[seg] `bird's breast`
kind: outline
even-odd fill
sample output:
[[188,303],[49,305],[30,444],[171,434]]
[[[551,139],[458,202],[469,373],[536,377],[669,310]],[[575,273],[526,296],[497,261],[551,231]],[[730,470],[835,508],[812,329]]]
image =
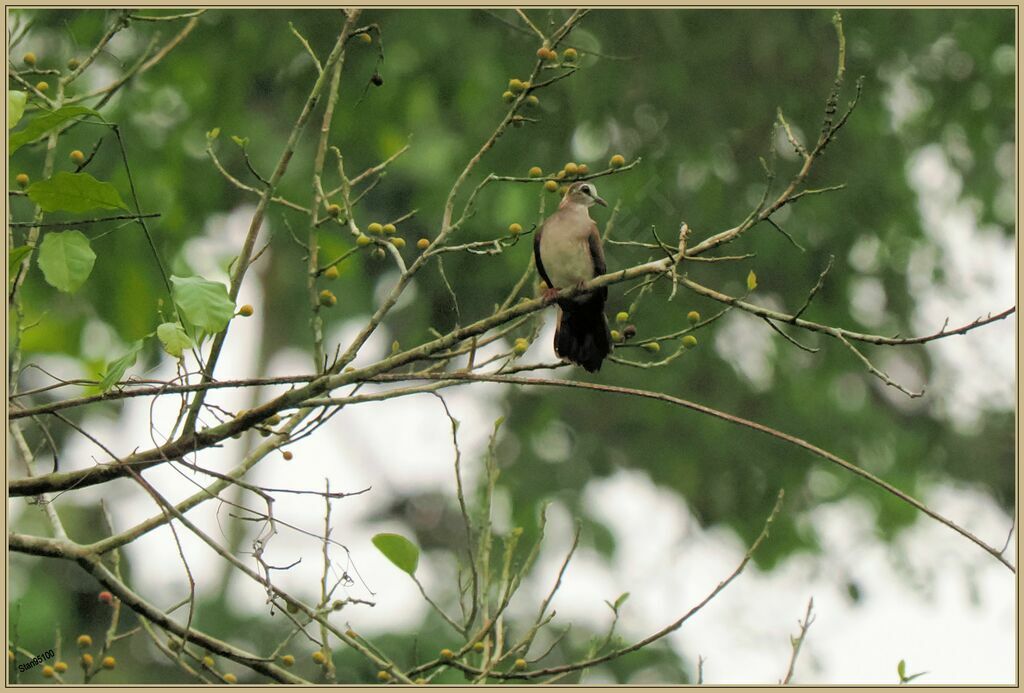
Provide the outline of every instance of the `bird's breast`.
[[554,232],[556,233],[546,233],[542,236],[540,244],[540,254],[546,273],[556,288],[568,288],[582,282],[594,278],[594,267],[587,236],[579,234]]

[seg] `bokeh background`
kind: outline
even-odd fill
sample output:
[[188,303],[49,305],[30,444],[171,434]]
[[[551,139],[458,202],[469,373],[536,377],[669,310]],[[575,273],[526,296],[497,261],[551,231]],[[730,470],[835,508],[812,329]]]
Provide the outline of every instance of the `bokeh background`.
[[[628,642],[684,614],[734,568],[783,487],[785,508],[747,573],[682,630],[656,645],[586,674],[583,682],[695,682],[700,656],[708,683],[774,683],[784,676],[796,623],[813,595],[816,614],[794,680],[803,683],[896,683],[899,659],[925,683],[1015,681],[1015,577],[984,552],[864,482],[775,440],[663,404],[590,393],[487,386],[452,391],[468,484],[476,486],[493,421],[506,417],[496,443],[501,470],[495,514],[499,530],[521,527],[534,539],[540,506],[550,504],[546,548],[512,613],[529,619],[549,589],[579,521],[582,543],[555,602],[557,627],[573,629],[544,663],[571,660],[607,629],[612,614],[603,602],[629,591],[618,627]],[[742,294],[749,269],[758,274],[755,302],[795,311],[832,255],[835,264],[806,318],[870,333],[921,335],[1015,305],[1015,16],[1010,9],[846,10],[847,80],[839,105],[852,98],[855,78],[865,76],[859,106],[808,180],[812,188],[845,183],[843,191],[805,198],[775,217],[805,252],[764,224],[727,249],[757,256],[737,263],[691,263],[690,276],[729,294]],[[815,139],[835,69],[836,43],[829,10],[593,10],[567,41],[582,52],[580,71],[540,94],[539,122],[505,134],[475,174],[523,175],[535,164],[550,172],[570,160],[601,168],[613,152],[644,161],[629,173],[597,181],[603,197],[621,205],[615,238],[648,241],[652,224],[667,239],[685,219],[698,240],[742,221],[764,189],[760,158],[776,145],[776,192],[800,166],[783,137],[770,138],[777,107],[805,142]],[[921,347],[867,347],[874,362],[923,398],[912,400],[872,377],[842,345],[813,335],[795,335],[819,353],[800,352],[753,316],[732,312],[699,333],[700,345],[666,368],[643,370],[609,364],[592,380],[667,392],[781,429],[838,453],[924,501],[999,547],[1006,541],[1014,513],[1015,318]],[[229,135],[246,136],[253,165],[268,176],[316,74],[289,21],[325,56],[343,19],[337,10],[210,10],[180,47],[103,107],[104,117],[121,125],[143,208],[163,215],[152,226],[159,251],[172,272],[222,279],[247,227],[256,197],[228,184],[205,155],[206,131],[220,127],[219,156],[233,175],[254,183]],[[381,24],[385,60],[378,63],[377,44],[349,49],[331,143],[343,150],[351,174],[413,143],[362,205],[361,224],[419,210],[401,229],[407,240],[436,235],[445,198],[458,173],[502,117],[507,79],[528,75],[538,43],[511,10],[409,10],[366,10],[362,20]],[[377,531],[399,531],[423,547],[422,578],[430,594],[450,605],[462,532],[455,502],[450,425],[437,399],[425,396],[348,408],[317,435],[294,445],[295,460],[267,459],[253,480],[371,491],[336,504],[335,537],[349,548],[338,564],[359,577],[348,593],[377,603],[339,616],[402,660],[453,643],[411,582],[377,553],[368,540]],[[26,321],[40,321],[24,335],[25,359],[65,378],[94,377],[131,342],[154,330],[163,283],[137,227],[87,228],[99,257],[91,278],[76,296],[57,294],[35,269],[24,286]],[[219,377],[302,374],[312,369],[303,254],[288,229],[305,234],[304,216],[275,205],[264,226],[269,249],[246,279],[239,302],[256,306],[256,316],[232,325]],[[96,585],[74,566],[11,554],[8,578],[8,627],[37,652],[106,627]],[[199,589],[195,624],[265,651],[286,632],[283,618],[269,615],[264,595],[198,542],[182,539]],[[7,24],[33,22],[10,59],[32,49],[43,67],[59,67],[90,49],[114,17],[102,10],[11,10]],[[450,297],[435,269],[422,274],[356,363],[365,363],[456,324]],[[445,262],[464,324],[493,310],[529,261],[532,243],[522,242],[498,256],[448,255]],[[397,276],[393,267],[362,254],[340,267],[337,308],[324,312],[328,347],[348,342]],[[137,591],[165,606],[186,596],[185,575],[168,532],[154,532],[125,551],[125,572]],[[151,502],[127,481],[61,496],[56,507],[79,541],[101,536],[97,500],[107,498],[120,529],[154,513]],[[176,405],[134,401],[70,414],[118,452],[150,445],[149,417],[173,416]],[[489,186],[459,240],[493,239],[513,222],[536,224],[540,186]],[[159,31],[165,41],[181,24],[139,23],[120,33],[77,87],[86,92],[115,78]],[[319,543],[286,531],[270,545],[268,561],[301,564],[279,577],[281,585],[311,598],[319,591]],[[633,315],[641,337],[679,329],[690,309],[711,316],[719,306],[681,290],[670,304],[663,285]],[[184,676],[139,635],[120,643],[116,682],[185,682]],[[309,128],[280,188],[282,196],[309,205],[314,136]],[[248,550],[253,530],[209,503],[194,515],[241,553]],[[67,428],[57,428],[63,468],[87,467],[101,453]],[[89,171],[128,190],[117,147],[102,142]],[[318,532],[323,508],[285,496],[275,510],[296,524]],[[151,343],[131,374],[173,378],[174,363]],[[21,531],[47,532],[40,508],[14,498],[9,522]],[[367,681],[376,672],[342,648],[335,653],[339,682]],[[260,439],[247,437],[201,458],[204,465],[226,470]],[[60,141],[59,168],[73,148],[89,152],[103,131],[79,125]],[[150,476],[173,499],[193,492],[197,481],[167,469]],[[269,399],[271,391],[218,393],[212,400],[233,411]],[[41,176],[42,148],[19,150],[8,170]],[[551,360],[552,313],[526,359]],[[608,247],[610,269],[647,260],[646,251]],[[324,257],[351,247],[348,235],[325,229]],[[619,284],[610,291],[609,314],[626,308],[633,297]],[[539,27],[562,22],[567,10],[531,10]],[[30,369],[21,376],[21,389],[50,382]],[[302,645],[296,647],[303,676],[316,673]],[[28,219],[27,201],[12,199],[11,218]],[[649,359],[640,349],[621,349],[624,357]]]

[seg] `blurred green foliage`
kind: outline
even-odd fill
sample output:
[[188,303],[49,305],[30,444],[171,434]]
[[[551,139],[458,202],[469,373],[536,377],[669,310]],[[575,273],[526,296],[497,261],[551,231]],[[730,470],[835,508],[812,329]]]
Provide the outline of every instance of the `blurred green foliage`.
[[[597,182],[604,198],[622,204],[614,238],[650,242],[652,225],[667,240],[684,219],[699,240],[741,222],[760,195],[777,107],[808,141],[815,139],[835,70],[837,41],[825,10],[593,10],[568,40],[582,52],[580,72],[539,94],[538,123],[507,131],[474,174],[524,175],[532,165],[552,172],[571,160],[602,168],[613,153],[644,158],[639,168]],[[910,333],[915,300],[908,290],[908,257],[916,244],[928,242],[907,173],[909,156],[928,143],[940,143],[963,178],[962,196],[975,200],[980,222],[1016,232],[998,203],[1003,177],[995,163],[1001,147],[1014,141],[1014,17],[1012,9],[871,10],[845,11],[848,74],[839,107],[852,98],[856,77],[865,76],[860,106],[810,175],[811,188],[845,183],[842,191],[802,199],[778,221],[807,251],[800,252],[765,223],[725,250],[757,256],[737,263],[692,263],[685,268],[695,280],[735,295],[742,294],[749,269],[758,273],[757,301],[797,309],[832,255],[836,262],[806,318],[879,334]],[[252,165],[267,178],[316,75],[313,63],[288,28],[291,21],[323,57],[343,22],[335,10],[213,10],[163,62],[133,82],[102,109],[105,119],[120,124],[143,210],[162,214],[151,225],[159,252],[172,273],[192,274],[182,247],[205,231],[216,237],[225,214],[256,199],[226,182],[204,153],[208,130],[221,128],[215,148],[229,172],[256,186],[230,136],[245,137]],[[731,525],[748,541],[757,534],[780,486],[791,500],[757,559],[766,567],[797,551],[814,550],[815,537],[797,528],[799,510],[855,493],[871,500],[887,537],[916,518],[911,510],[860,481],[839,473],[825,497],[807,486],[808,472],[821,463],[775,440],[658,403],[576,391],[513,391],[499,451],[516,524],[534,533],[539,504],[557,497],[583,517],[580,491],[588,481],[624,467],[644,469],[657,484],[679,492],[703,523]],[[348,51],[332,137],[351,175],[413,143],[361,206],[360,223],[390,221],[416,208],[416,216],[398,227],[411,258],[417,238],[435,236],[447,193],[460,171],[507,109],[500,96],[510,78],[529,75],[539,43],[510,10],[371,10],[362,19],[381,25],[384,49],[355,42]],[[609,364],[593,379],[682,396],[805,438],[869,468],[892,459],[880,474],[914,496],[943,476],[981,485],[1006,507],[1013,506],[1013,411],[987,410],[974,430],[963,433],[919,401],[895,407],[852,355],[835,342],[797,334],[820,353],[801,353],[753,317],[743,316],[758,327],[751,339],[772,341],[768,387],[756,387],[713,348],[721,321],[698,333],[700,344],[666,369],[636,370]],[[85,324],[98,319],[112,326],[125,346],[157,328],[157,300],[167,296],[148,245],[136,226],[124,225],[109,233],[90,226],[97,266],[78,295],[59,294],[34,270],[23,287],[26,322],[39,321],[24,337],[25,362],[40,354],[83,356]],[[303,253],[287,230],[305,235],[305,216],[275,205],[268,218],[272,252],[249,281],[265,282],[263,352],[310,347]],[[14,10],[11,18],[33,23],[11,60],[31,49],[44,69],[84,56],[115,16],[101,10]],[[527,238],[500,256],[446,255],[444,269],[458,295],[463,324],[491,312],[529,261],[532,243]],[[84,625],[95,615],[94,588],[71,566],[39,561],[32,571],[33,612],[20,618],[21,633],[52,623],[57,613],[75,613]],[[489,186],[457,241],[491,239],[516,221],[529,231],[538,221],[539,184]],[[455,325],[451,300],[435,269],[417,281],[417,300],[391,314],[386,326],[404,346]],[[127,194],[128,183],[115,140],[100,127],[82,123],[60,140],[57,169],[74,170],[67,153],[98,149],[88,171]],[[329,325],[373,310],[375,286],[390,270],[364,253],[340,266],[339,309],[322,313]],[[868,274],[884,286],[888,306],[881,325],[860,325],[850,307],[851,284],[864,276],[847,259],[864,236],[880,241],[879,265]],[[667,304],[667,287],[659,285],[632,317],[642,338],[682,328],[691,309],[712,316],[720,306],[682,292]],[[163,41],[181,24],[135,23],[99,59],[97,72],[115,76],[159,30]],[[282,196],[308,206],[316,115],[279,190]],[[622,681],[643,667],[659,666],[676,682],[688,676],[668,651],[655,648],[613,668]],[[230,623],[259,639],[260,629],[219,602],[205,605],[196,626]],[[569,427],[570,458],[553,461],[536,453],[553,421]],[[41,179],[42,146],[32,144],[15,153],[9,169]],[[616,549],[610,531],[585,516],[584,540],[609,555]],[[320,235],[325,259],[352,247],[351,237],[328,225]],[[782,141],[776,161],[776,195],[798,166]],[[340,681],[372,678],[364,660],[339,658]],[[611,270],[648,259],[638,249],[607,248]],[[627,308],[634,298],[621,283],[610,290],[609,315]],[[927,376],[933,370],[927,348],[907,347],[903,353]],[[179,675],[164,665],[130,672],[134,682]],[[422,652],[445,646],[430,623],[420,628]],[[529,12],[542,28],[565,19],[565,9]],[[12,197],[12,218],[28,219],[29,202]],[[867,396],[840,407],[853,381]],[[919,103],[896,123],[892,105]],[[151,341],[143,358],[154,364],[159,348]],[[621,349],[621,355],[644,360],[641,350]],[[1007,306],[978,305],[976,316]],[[971,157],[955,157],[954,146],[966,147]]]

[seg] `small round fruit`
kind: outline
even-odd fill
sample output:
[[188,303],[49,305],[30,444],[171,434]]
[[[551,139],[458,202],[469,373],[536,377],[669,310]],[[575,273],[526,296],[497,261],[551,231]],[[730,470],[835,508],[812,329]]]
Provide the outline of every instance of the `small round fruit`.
[[400,250],[405,247],[406,243],[405,239],[400,237],[396,237],[389,240],[396,248]]
[[312,653],[312,659],[316,664],[323,665],[326,661],[326,657],[322,651],[318,650]]
[[213,668],[214,664],[214,659],[208,655],[203,657],[202,662],[203,666],[207,668]]
[[517,338],[514,343],[513,348],[513,352],[517,355],[523,355],[527,351],[529,346],[529,342],[524,338]]
[[377,679],[382,682],[387,682],[392,678],[390,673],[385,670],[380,670],[377,674]]
[[521,225],[517,223],[511,223],[508,229],[511,234],[516,235],[520,234],[523,230]]
[[697,345],[698,341],[696,337],[692,335],[687,335],[683,337],[682,342],[683,346],[689,349],[694,347]]
[[700,322],[701,316],[699,312],[694,310],[695,311],[691,311],[687,314],[687,318],[690,323],[693,324]]
[[478,642],[474,643],[473,648],[474,652],[480,653],[484,651],[485,647],[483,643],[481,642]]
[[227,673],[223,676],[225,682],[229,684],[233,684],[237,683],[237,678],[235,674],[231,673]]
[[626,323],[629,319],[629,313],[625,311],[621,311],[616,314],[615,319],[617,323],[622,324]]
[[623,337],[621,333],[617,330],[610,330],[610,334],[612,341],[618,343],[623,341]]
[[559,187],[558,192],[559,195],[563,196],[567,193],[568,189],[568,185],[563,185]]
[[20,173],[15,177],[16,182],[20,187],[24,188],[28,186],[30,179],[28,175],[24,173]]
[[365,32],[360,34],[359,35],[359,40],[366,44],[372,44],[373,39],[369,32]]
[[556,175],[555,174],[556,179],[561,180],[565,178],[566,174],[566,173],[565,169],[562,169],[558,171]]
[[384,260],[386,257],[386,253],[384,249],[380,247],[376,247],[372,252],[372,257],[377,260]]
[[54,677],[55,671],[53,667],[49,665],[44,665],[41,672],[43,677],[50,678]]
[[80,65],[80,61],[75,58],[70,58],[67,63],[67,68],[72,71],[77,70]]
[[370,238],[364,234],[359,234],[356,239],[356,245],[360,247],[364,247],[368,245],[372,242]]
[[552,49],[548,49],[547,53],[546,58],[551,61],[557,61],[558,57],[558,52]]
[[558,189],[558,185],[556,181],[552,180],[549,180],[545,182],[544,186],[547,191],[552,192],[556,191]]
[[35,86],[36,90],[40,92],[45,93],[49,88],[49,84],[44,81],[39,81]]
[[337,279],[340,275],[340,271],[336,265],[332,265],[324,271],[324,277],[329,280],[333,280]]
[[562,56],[564,61],[569,62],[574,62],[578,57],[578,53],[576,49],[572,48],[566,48],[563,52]]
[[106,669],[114,669],[116,665],[116,659],[112,656],[106,656],[102,661],[101,666]]
[[281,657],[282,664],[286,667],[292,667],[295,663],[295,657],[290,654],[286,654]]
[[511,93],[518,94],[522,92],[526,89],[526,83],[516,78],[513,78],[509,80],[508,86]]
[[569,175],[576,175],[579,169],[578,165],[574,162],[567,162],[564,167],[564,171]]
[[393,224],[389,223],[384,225],[383,225],[382,229],[385,234],[390,235],[394,235],[397,231],[397,227]]
[[377,222],[372,222],[367,226],[367,230],[369,234],[377,235],[381,234],[383,230],[383,226]]
[[330,291],[325,289],[320,292],[319,296],[319,300],[320,304],[326,307],[331,307],[335,305],[337,301],[336,296]]
[[452,660],[454,657],[454,652],[448,648],[444,648],[439,653],[441,658],[445,660]]
[[69,157],[72,162],[76,164],[80,164],[84,162],[85,158],[84,153],[80,150],[75,149],[70,153]]
[[630,339],[636,335],[637,331],[635,325],[630,324],[625,326],[623,330],[623,335],[624,339]]
[[378,72],[375,71],[371,78],[371,82],[374,86],[378,87],[382,85],[384,81],[382,75]]
[[88,669],[92,667],[94,661],[93,656],[89,653],[84,653],[81,657],[81,664],[83,668]]
[[535,166],[530,168],[528,173],[530,177],[540,177],[543,173],[542,168]]
[[275,414],[266,419],[266,423],[271,426],[275,426],[282,422],[281,415]]
[[180,648],[180,642],[174,638],[168,640],[167,645],[168,649],[176,653]]
[[425,238],[420,238],[417,242],[417,248],[421,250],[425,250],[429,247],[430,243],[429,239]]
[[358,637],[357,633],[353,630],[348,628],[345,632],[346,637],[348,637],[352,639],[356,639]]
[[644,349],[652,353],[656,353],[660,351],[660,343],[656,342],[648,342],[642,345]]
[[531,94],[525,99],[526,104],[532,107],[538,107],[540,102],[537,96]]
[[105,590],[98,593],[98,600],[103,603],[109,605],[113,604],[114,598],[111,592]]
[[585,164],[579,164],[578,167],[578,172],[577,170],[578,175],[586,175],[589,171],[589,167]]
[[79,648],[89,648],[92,644],[92,638],[87,634],[82,634],[78,636],[76,641]]
[[536,56],[541,59],[547,59],[549,49],[547,46],[543,46],[536,50]]
[[23,62],[30,67],[35,65],[37,61],[36,55],[32,52],[26,52],[23,57]]
[[327,206],[326,210],[329,216],[335,218],[339,217],[341,211],[341,207],[337,204],[331,204]]
[[527,664],[526,660],[522,658],[517,658],[514,663],[514,668],[521,671],[527,669]]
[[67,663],[63,661],[60,661],[54,664],[54,669],[57,673],[61,674],[66,672],[69,668]]
[[625,158],[620,154],[614,154],[610,159],[609,164],[611,168],[619,168],[625,164]]
[[505,102],[510,103],[516,99],[515,95],[511,90],[507,90],[503,92],[502,97]]
[[294,458],[294,454],[290,451],[285,450],[287,451],[283,451],[282,456],[284,460],[289,461],[293,459]]
[[243,317],[251,317],[254,313],[254,309],[252,305],[248,304],[245,304],[239,308],[239,314]]

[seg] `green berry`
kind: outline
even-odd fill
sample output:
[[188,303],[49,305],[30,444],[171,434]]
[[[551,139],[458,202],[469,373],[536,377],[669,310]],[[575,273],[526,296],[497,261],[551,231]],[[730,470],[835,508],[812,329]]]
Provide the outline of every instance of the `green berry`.
[[325,270],[323,275],[326,279],[331,280],[335,280],[340,276],[340,272],[336,265],[332,265]]
[[394,235],[397,231],[395,224],[388,223],[388,224],[383,225],[382,229],[385,234],[390,235]]
[[213,668],[214,664],[214,659],[210,656],[203,656],[202,663],[206,668]]
[[319,296],[319,300],[320,304],[326,307],[331,307],[335,305],[337,301],[336,296],[330,291],[325,289],[320,292]]
[[697,345],[698,341],[696,337],[692,335],[687,335],[683,337],[682,342],[683,346],[689,349],[694,347]]
[[621,333],[617,330],[611,330],[610,333],[612,340],[617,343],[622,341],[622,337]]
[[536,96],[531,94],[525,100],[526,104],[532,107],[536,107],[539,106],[539,98]]
[[625,158],[620,154],[615,154],[610,158],[609,164],[611,168],[619,168],[625,164]]
[[484,644],[481,642],[478,642],[474,643],[473,648],[474,652],[479,653],[483,652],[485,648]]
[[326,209],[328,215],[334,218],[338,218],[341,212],[341,207],[336,204],[329,204]]
[[364,247],[368,245],[372,242],[370,238],[364,234],[359,234],[356,239],[356,245],[360,247]]
[[509,89],[513,94],[518,94],[522,92],[526,89],[527,85],[528,84],[516,78],[511,78],[508,83]]
[[693,325],[697,324],[701,320],[701,316],[699,312],[694,310],[689,312],[687,316],[688,321]]
[[524,338],[517,338],[514,343],[513,352],[517,355],[522,355],[527,351],[529,346],[529,342]]
[[502,97],[505,102],[510,103],[515,100],[515,94],[511,91],[507,90],[503,92]]
[[326,657],[322,651],[318,650],[312,653],[312,659],[316,664],[323,665],[326,661]]
[[67,68],[72,71],[77,70],[80,65],[80,61],[75,58],[70,58],[67,63]]
[[45,81],[39,81],[35,86],[36,90],[40,92],[45,93],[49,88],[49,84]]
[[16,182],[20,187],[24,188],[28,186],[30,179],[28,175],[24,173],[20,173],[15,177]]
[[514,663],[514,668],[518,670],[524,670],[527,668],[527,664],[526,660],[522,658],[517,658]]
[[652,353],[656,353],[660,351],[660,344],[657,342],[648,342],[642,345],[644,349]]
[[369,234],[377,235],[381,234],[383,230],[383,226],[377,222],[372,222],[367,226],[367,230]]
[[624,311],[619,311],[616,315],[615,319],[617,323],[622,324],[626,323],[629,319],[629,313]]
[[23,57],[23,62],[30,67],[35,65],[37,61],[36,55],[32,52],[26,52]]
[[552,192],[556,191],[558,188],[558,184],[553,180],[549,180],[545,182],[544,186],[547,191]]
[[563,52],[563,60],[567,62],[574,62],[578,57],[578,53],[576,49],[572,48],[566,48]]
[[282,664],[286,667],[290,667],[294,665],[295,661],[295,657],[290,654],[286,654],[281,657]]
[[391,679],[391,675],[388,671],[382,670],[377,672],[377,679],[382,682],[386,682]]
[[396,248],[400,250],[404,248],[406,244],[406,240],[400,237],[394,237],[390,241]]

